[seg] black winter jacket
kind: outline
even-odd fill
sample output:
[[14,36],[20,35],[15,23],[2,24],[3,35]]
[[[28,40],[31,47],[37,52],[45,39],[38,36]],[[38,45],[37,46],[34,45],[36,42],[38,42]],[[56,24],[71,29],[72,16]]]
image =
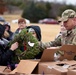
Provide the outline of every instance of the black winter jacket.
[[0,65],[2,66],[6,66],[12,63],[11,61],[13,56],[13,51],[8,49],[7,47],[6,49],[6,46],[4,44],[0,43]]

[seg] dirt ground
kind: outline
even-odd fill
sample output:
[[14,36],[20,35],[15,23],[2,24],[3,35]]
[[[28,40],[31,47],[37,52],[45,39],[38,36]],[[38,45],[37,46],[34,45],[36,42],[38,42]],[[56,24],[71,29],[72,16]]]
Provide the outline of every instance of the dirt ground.
[[[30,23],[32,24],[27,24],[27,26],[30,25],[36,25],[40,26],[41,30],[42,37],[42,41],[45,42],[54,40],[55,36],[59,33],[60,29],[60,25],[56,25],[48,24],[40,24]],[[11,23],[11,29],[13,32],[18,28],[18,24],[16,23],[12,23],[12,20],[17,19],[21,18],[20,17],[20,15],[4,15],[2,16],[6,19],[5,20]]]

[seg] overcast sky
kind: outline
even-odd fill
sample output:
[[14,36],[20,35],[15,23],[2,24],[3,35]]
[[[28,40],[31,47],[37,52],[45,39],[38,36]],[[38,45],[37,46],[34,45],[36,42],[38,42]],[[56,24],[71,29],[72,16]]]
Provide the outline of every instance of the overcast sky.
[[76,0],[43,0],[46,1],[52,1],[50,2],[55,1],[56,1],[61,3],[65,1],[66,1],[67,4],[71,4],[76,5]]

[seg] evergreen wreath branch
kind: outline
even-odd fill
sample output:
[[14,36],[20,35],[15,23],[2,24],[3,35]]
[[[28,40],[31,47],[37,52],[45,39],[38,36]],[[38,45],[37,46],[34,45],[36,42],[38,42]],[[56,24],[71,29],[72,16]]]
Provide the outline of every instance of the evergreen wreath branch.
[[[28,32],[28,30],[27,29],[23,29],[20,33],[16,35],[14,39],[9,43],[9,47],[10,46],[15,42],[18,42],[19,43],[19,47],[14,51],[15,55],[15,57],[13,57],[13,61],[17,63],[18,62],[22,59],[31,59],[35,58],[36,55],[40,52],[41,52],[39,48],[39,43],[37,39],[33,36],[32,37],[32,33]],[[24,43],[26,46],[26,50],[22,51],[20,49],[23,45]],[[29,45],[28,42],[35,44],[32,46]]]

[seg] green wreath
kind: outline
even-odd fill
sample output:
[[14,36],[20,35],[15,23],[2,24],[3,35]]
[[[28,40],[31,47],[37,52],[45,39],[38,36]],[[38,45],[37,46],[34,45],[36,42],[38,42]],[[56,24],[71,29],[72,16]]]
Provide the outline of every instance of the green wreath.
[[[14,40],[9,43],[9,46],[11,46],[11,44],[15,43],[13,42],[18,42],[19,44],[19,45],[18,49],[14,51],[15,55],[13,58],[13,61],[17,63],[22,59],[31,59],[35,58],[36,55],[40,52],[41,52],[39,48],[39,43],[37,39],[33,36],[32,37],[32,33],[26,31],[29,31],[26,29],[24,29],[20,32],[22,33],[17,34],[14,39]],[[26,50],[22,51],[20,49],[23,45],[24,43],[26,46]]]

